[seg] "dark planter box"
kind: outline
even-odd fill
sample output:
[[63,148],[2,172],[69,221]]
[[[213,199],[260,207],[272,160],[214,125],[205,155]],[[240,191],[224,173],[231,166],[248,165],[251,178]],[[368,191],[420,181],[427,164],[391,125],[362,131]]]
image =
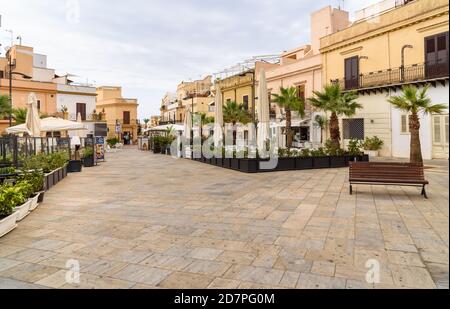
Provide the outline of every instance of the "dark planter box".
[[231,169],[235,170],[239,170],[240,168],[240,160],[242,159],[238,159],[234,158],[229,160],[231,160]]
[[296,169],[299,170],[312,169],[314,166],[313,158],[296,158]]
[[216,165],[219,167],[224,167],[224,159],[222,158],[217,158],[215,159],[216,161]]
[[349,163],[352,162],[359,161],[357,156],[350,155],[346,155],[344,156],[346,161],[346,166],[349,166]]
[[360,158],[362,162],[369,162],[370,160],[370,159],[369,155],[362,155],[364,156],[360,156],[362,157]]
[[223,167],[226,168],[231,169],[231,160],[233,160],[229,158],[225,158],[224,160],[223,158]]
[[278,164],[276,170],[279,171],[284,171],[295,170],[296,168],[296,158],[278,158]]
[[326,168],[330,168],[330,157],[314,157],[313,160],[314,168],[317,169]]
[[62,168],[58,170],[58,175],[59,173],[58,178],[59,176],[59,181],[62,181],[64,178],[64,168]]
[[75,173],[83,171],[82,170],[82,161],[80,160],[71,160],[68,165],[67,168],[67,172],[71,173]]
[[51,189],[53,187],[54,183],[54,178],[53,173],[48,173],[50,174],[45,175],[45,190],[47,191]]
[[330,167],[333,168],[337,168],[346,167],[347,165],[347,161],[345,157],[346,156],[331,156],[330,159]]
[[66,166],[68,165],[64,166],[62,170],[63,172],[63,178],[66,178],[68,173],[68,166]]
[[83,159],[83,163],[84,167],[93,167],[95,165],[94,158],[92,157],[88,157]]
[[250,173],[257,173],[259,169],[259,160],[255,159],[239,159],[239,169],[241,172]]
[[45,191],[41,192],[38,199],[38,203],[43,203],[44,201],[45,196],[45,192],[43,192]]
[[60,179],[59,168],[57,171],[56,169],[53,173],[53,179],[54,177],[53,185],[55,185],[59,183]]

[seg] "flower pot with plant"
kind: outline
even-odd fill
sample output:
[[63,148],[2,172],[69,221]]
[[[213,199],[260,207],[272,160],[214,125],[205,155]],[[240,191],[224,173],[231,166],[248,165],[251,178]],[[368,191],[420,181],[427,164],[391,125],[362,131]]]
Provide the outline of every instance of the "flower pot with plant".
[[0,187],[0,238],[10,232],[17,227],[17,213],[15,210],[16,205],[18,205],[22,198],[17,193],[13,186],[5,185]]
[[345,164],[349,165],[349,162],[362,161],[363,161],[363,158],[364,154],[362,150],[363,145],[361,140],[355,139],[353,139],[349,141],[347,148],[346,161],[348,162]]
[[13,186],[13,189],[16,195],[17,206],[15,208],[17,215],[17,222],[22,221],[30,213],[32,204],[32,199],[29,198],[33,196],[33,186],[29,182],[25,181],[20,181]]
[[92,146],[88,146],[84,149],[83,156],[83,163],[84,167],[92,167],[95,165],[94,154],[94,150]]
[[377,157],[379,156],[379,152],[383,147],[384,143],[381,139],[376,136],[375,136],[371,138],[366,138],[366,139],[363,144],[364,152],[366,154],[370,156],[368,157]]
[[[31,193],[29,193],[31,202],[30,207],[30,211],[34,211],[43,200],[44,180],[44,176],[41,170],[25,170],[20,176],[19,180],[24,182],[28,182],[31,186]],[[42,201],[40,200],[42,194]]]

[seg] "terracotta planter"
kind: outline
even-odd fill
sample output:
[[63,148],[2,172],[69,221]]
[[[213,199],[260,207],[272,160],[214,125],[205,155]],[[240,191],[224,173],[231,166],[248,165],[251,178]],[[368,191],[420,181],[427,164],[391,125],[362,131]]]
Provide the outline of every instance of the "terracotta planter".
[[16,228],[17,226],[16,222],[17,218],[17,213],[15,212],[9,216],[0,220],[0,238],[7,234]]
[[20,207],[16,207],[15,209],[17,217],[16,222],[19,222],[29,215],[30,211],[31,203],[33,201],[29,200],[21,206]]

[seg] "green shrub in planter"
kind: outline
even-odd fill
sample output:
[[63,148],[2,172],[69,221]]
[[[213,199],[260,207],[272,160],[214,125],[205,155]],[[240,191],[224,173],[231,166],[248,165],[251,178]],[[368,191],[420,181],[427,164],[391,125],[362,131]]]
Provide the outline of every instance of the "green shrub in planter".
[[366,139],[363,144],[363,148],[366,150],[371,151],[377,151],[381,150],[385,142],[376,136],[372,137],[374,138],[366,138]]
[[6,218],[11,215],[14,211],[15,207],[20,206],[26,202],[28,198],[27,194],[29,194],[31,185],[24,183],[19,183],[13,186],[9,185],[5,185],[0,187],[0,219]]
[[112,148],[115,148],[117,144],[121,143],[120,142],[119,138],[115,137],[114,138],[108,139],[106,141],[108,145]]
[[361,141],[357,139],[353,139],[349,141],[348,148],[348,154],[352,156],[362,156],[363,154],[362,148],[363,146]]

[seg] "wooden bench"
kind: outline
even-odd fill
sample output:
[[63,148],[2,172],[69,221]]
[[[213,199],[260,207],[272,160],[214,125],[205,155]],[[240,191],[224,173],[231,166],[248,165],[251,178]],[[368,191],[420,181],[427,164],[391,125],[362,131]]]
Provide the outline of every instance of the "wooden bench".
[[423,165],[406,163],[377,163],[355,162],[350,162],[350,194],[353,195],[353,185],[357,184],[374,185],[392,185],[405,186],[422,187],[422,196],[428,199],[426,188],[429,182],[425,180]]

